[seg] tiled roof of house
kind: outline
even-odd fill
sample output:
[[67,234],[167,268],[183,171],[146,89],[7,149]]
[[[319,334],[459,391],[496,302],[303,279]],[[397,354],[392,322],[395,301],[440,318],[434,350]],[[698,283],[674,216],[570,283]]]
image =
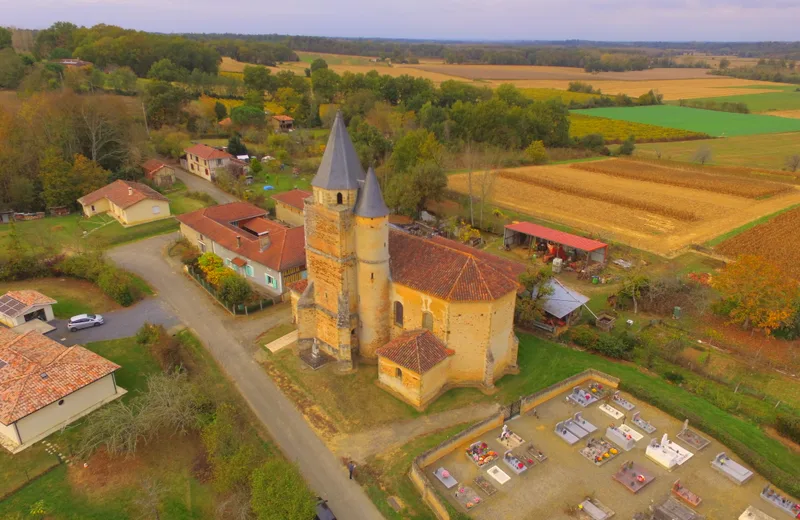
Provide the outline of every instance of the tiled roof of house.
[[[214,242],[244,258],[268,267],[276,271],[282,271],[286,269],[305,265],[305,240],[304,227],[288,228],[266,218],[266,211],[247,202],[234,202],[193,211],[176,217],[179,221]],[[245,221],[250,228],[263,227],[269,231],[270,244],[263,251],[257,235],[239,227],[235,224],[243,225]],[[241,237],[241,245],[237,244],[237,236]],[[260,220],[260,224],[255,224],[256,219]]]
[[37,332],[31,331],[21,335],[7,329],[0,329],[0,359],[5,363],[0,370],[0,423],[8,425],[118,370],[120,366],[80,346],[65,347]]
[[308,286],[308,279],[302,279],[288,285],[288,288],[301,294],[305,292],[305,291]]
[[295,208],[300,210],[304,210],[304,200],[312,195],[312,193],[304,190],[294,189],[289,191],[275,195],[271,197],[274,200]]
[[78,199],[78,202],[83,205],[87,205],[92,204],[104,198],[108,199],[112,203],[121,208],[124,209],[144,200],[152,200],[169,201],[166,197],[144,184],[140,183],[122,180],[117,180]]
[[192,154],[206,160],[213,159],[217,159],[232,158],[233,156],[226,152],[209,146],[204,144],[196,144],[184,150],[187,154]]
[[28,312],[33,306],[53,304],[57,303],[55,300],[37,291],[31,290],[20,290],[18,291],[10,291],[0,297],[0,313],[11,318],[15,318]]
[[150,159],[142,164],[142,168],[144,172],[146,177],[150,177],[156,172],[162,168],[163,168],[167,165],[165,163],[157,159]]
[[442,299],[452,301],[488,301],[497,299],[513,291],[519,290],[518,276],[526,270],[524,265],[492,255],[440,237],[429,239],[418,237],[401,231],[391,230],[389,244],[391,275],[394,282]]
[[273,115],[272,118],[278,121],[282,121],[286,122],[293,121],[295,120],[291,117],[286,115]]
[[447,349],[443,343],[429,331],[425,330],[407,333],[396,338],[385,345],[377,349],[377,355],[387,359],[403,367],[419,374],[424,374],[453,354],[452,350]]

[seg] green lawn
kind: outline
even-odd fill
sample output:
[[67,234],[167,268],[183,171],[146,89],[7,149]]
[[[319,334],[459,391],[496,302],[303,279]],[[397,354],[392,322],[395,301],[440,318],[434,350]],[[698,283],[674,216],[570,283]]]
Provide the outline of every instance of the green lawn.
[[[110,216],[100,215],[87,219],[83,215],[75,213],[64,217],[49,217],[39,220],[19,222],[15,223],[15,227],[23,242],[35,250],[42,250],[51,246],[75,251],[93,247],[103,249],[113,246],[175,231],[180,227],[174,217],[126,228]],[[3,226],[0,230],[0,252],[6,247],[10,230],[10,226]]]
[[701,147],[708,147],[712,152],[711,164],[731,166],[738,166],[779,170],[784,169],[786,157],[800,152],[800,133],[783,133],[733,137],[721,139],[680,142],[641,144],[637,144],[635,154],[651,158],[656,158],[656,151],[660,151],[663,158],[687,162],[692,162],[694,154]]
[[742,114],[714,111],[667,105],[655,105],[657,106],[600,108],[572,111],[575,113],[648,124],[657,126],[680,129],[704,133],[713,136],[738,136],[800,131],[800,120],[753,114]]
[[751,112],[758,113],[780,110],[795,110],[800,109],[800,92],[795,91],[793,87],[783,91],[765,93],[749,94],[730,96],[707,98],[698,98],[689,100],[693,103],[698,102],[713,101],[719,103],[727,102],[730,103],[745,103]]
[[57,304],[53,305],[53,310],[56,318],[65,319],[77,314],[90,313],[103,313],[119,308],[117,304],[107,296],[95,285],[87,281],[70,278],[40,278],[28,280],[0,283],[0,294],[13,290],[19,290],[30,289],[38,291],[56,300]]

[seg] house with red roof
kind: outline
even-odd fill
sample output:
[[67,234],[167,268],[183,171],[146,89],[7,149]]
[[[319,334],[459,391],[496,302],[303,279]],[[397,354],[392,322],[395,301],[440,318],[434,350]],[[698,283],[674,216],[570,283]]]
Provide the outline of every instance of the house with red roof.
[[217,174],[227,168],[234,156],[222,150],[200,143],[190,146],[184,150],[186,159],[186,166],[189,172],[207,180],[213,180]]
[[154,184],[159,187],[170,187],[175,181],[175,176],[173,167],[158,159],[149,159],[142,164],[142,168],[145,178],[152,182]]
[[291,226],[302,226],[304,222],[303,210],[305,205],[305,200],[311,196],[311,192],[298,189],[294,189],[289,191],[278,194],[271,197],[275,202],[276,216],[277,220]]
[[57,301],[35,290],[17,290],[15,291],[9,291],[0,297],[0,322],[10,328],[16,327],[37,319],[45,322],[54,320],[54,315],[52,307]]
[[19,452],[105,404],[122,396],[127,392],[116,384],[115,373],[120,366],[78,345],[66,347],[36,331],[19,334],[8,329],[0,328],[0,445],[13,453]]
[[171,217],[169,199],[145,184],[119,179],[78,199],[85,215],[89,217],[105,213],[110,215],[126,227]]
[[227,266],[233,269],[250,281],[278,296],[286,291],[289,284],[305,278],[306,272],[304,227],[291,228],[268,218],[265,210],[246,202],[234,202],[201,209],[178,216],[181,234],[203,252],[210,251],[221,257]]
[[297,353],[313,367],[321,357],[337,363],[345,370],[373,370],[376,364],[378,385],[418,409],[423,409],[450,387],[472,386],[491,393],[498,379],[517,372],[518,340],[514,333],[514,311],[524,265],[441,237],[427,238],[416,236],[390,225],[389,215],[376,174],[372,168],[365,173],[340,114],[335,119],[319,169],[312,182],[312,193],[302,199],[308,278],[290,286],[293,312],[298,328]]

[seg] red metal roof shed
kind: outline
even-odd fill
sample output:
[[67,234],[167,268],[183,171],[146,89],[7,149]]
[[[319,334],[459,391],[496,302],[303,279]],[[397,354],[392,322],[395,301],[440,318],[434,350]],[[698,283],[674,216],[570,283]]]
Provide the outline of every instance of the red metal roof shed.
[[504,242],[507,246],[513,243],[512,237],[517,233],[531,236],[580,250],[590,253],[596,251],[602,250],[603,261],[605,261],[608,245],[602,242],[560,231],[549,228],[528,222],[519,222],[505,226]]

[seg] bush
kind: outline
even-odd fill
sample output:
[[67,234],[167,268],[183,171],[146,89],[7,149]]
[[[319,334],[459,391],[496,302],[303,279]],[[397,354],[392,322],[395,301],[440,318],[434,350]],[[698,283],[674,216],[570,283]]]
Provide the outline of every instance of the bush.
[[542,141],[538,140],[539,141],[533,141],[525,150],[525,156],[530,162],[537,165],[546,164],[549,160],[548,154]]
[[685,379],[683,375],[677,372],[669,371],[664,373],[664,378],[669,381],[675,384],[679,384],[683,383]]
[[215,199],[210,195],[208,193],[196,191],[187,191],[185,195],[190,198],[204,202],[210,205],[216,205],[217,203]]
[[76,278],[83,279],[93,282],[97,282],[101,273],[106,269],[106,263],[100,254],[86,253],[82,253],[68,256],[61,262],[55,266],[56,274],[62,274]]
[[150,345],[156,342],[164,331],[163,326],[158,325],[154,325],[148,322],[145,322],[136,333],[136,342],[141,345]]
[[594,346],[599,341],[599,333],[589,325],[584,324],[573,328],[570,333],[571,340],[577,345],[590,348]]
[[223,277],[220,283],[219,291],[218,295],[221,301],[228,306],[238,305],[244,303],[252,294],[252,288],[246,280],[242,277],[233,273]]
[[783,414],[779,414],[776,419],[776,428],[779,433],[797,443],[800,443],[800,417],[787,415]]
[[105,294],[124,307],[132,305],[135,300],[134,288],[132,282],[131,276],[125,272],[108,265],[101,273],[97,280],[97,285]]
[[630,359],[632,353],[635,345],[631,342],[624,340],[620,337],[616,337],[610,334],[602,334],[593,345],[588,346],[590,349],[609,357],[620,359]]

